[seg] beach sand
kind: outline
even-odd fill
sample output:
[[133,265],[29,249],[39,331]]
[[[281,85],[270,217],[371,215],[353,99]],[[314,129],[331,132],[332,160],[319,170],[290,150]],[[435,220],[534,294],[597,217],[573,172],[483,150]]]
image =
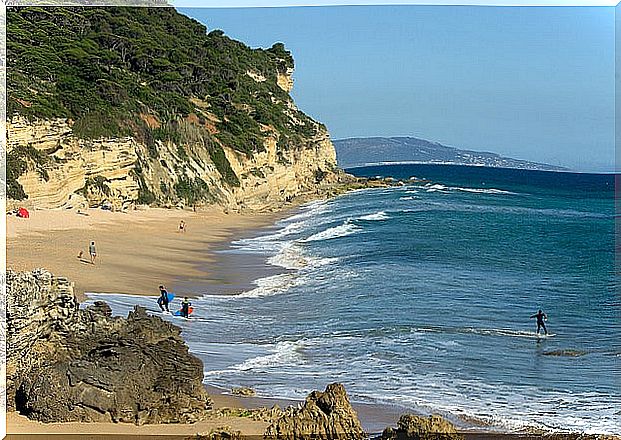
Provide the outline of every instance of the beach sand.
[[249,418],[239,417],[225,417],[198,422],[194,424],[163,424],[138,426],[125,423],[42,423],[34,421],[15,413],[7,413],[7,431],[10,439],[14,435],[20,435],[13,438],[30,438],[24,434],[30,434],[32,438],[42,438],[42,435],[51,435],[66,439],[70,435],[76,435],[76,438],[85,438],[85,434],[90,438],[118,438],[123,435],[131,436],[135,438],[155,436],[159,439],[164,438],[186,438],[198,434],[207,435],[210,431],[225,427],[231,427],[235,430],[241,431],[244,436],[261,438],[269,423],[258,421],[254,421]]
[[[284,217],[289,211],[260,214],[228,214],[216,208],[198,212],[152,208],[123,213],[93,209],[80,213],[68,210],[34,210],[28,220],[7,215],[7,268],[19,271],[27,271],[40,267],[72,281],[78,299],[83,300],[88,292],[145,295],[158,295],[158,284],[164,284],[171,291],[190,296],[206,293],[232,294],[252,287],[251,281],[277,271],[258,257],[216,253],[227,248],[232,240],[255,235],[270,228],[278,218]],[[223,418],[208,420],[191,425],[153,425],[137,426],[130,424],[98,423],[65,423],[43,424],[11,412],[7,417],[7,433],[16,435],[8,438],[41,438],[42,433],[60,438],[81,434],[93,438],[120,438],[124,435],[166,438],[182,438],[228,425],[246,436],[261,438],[267,424],[246,418]],[[368,431],[377,431],[396,422],[403,408],[373,405],[355,404],[363,425]],[[227,394],[227,390],[207,386],[217,408],[253,408],[277,404],[282,407],[296,402],[281,399],[241,398]],[[89,241],[95,241],[97,252],[95,264],[90,263],[88,248]],[[179,223],[183,219],[188,227],[185,233],[179,232]],[[80,260],[77,256],[81,250],[84,254]]]
[[[162,284],[172,291],[177,280],[196,285],[202,284],[216,273],[210,270],[209,263],[214,261],[211,250],[246,232],[273,224],[278,214],[227,214],[216,208],[198,212],[152,208],[128,213],[113,212],[93,209],[80,213],[67,210],[33,210],[29,219],[7,216],[7,267],[17,271],[28,271],[42,266],[57,276],[63,276],[74,282],[74,290],[79,299],[83,301],[85,292],[134,294],[139,295],[159,295],[158,285]],[[91,241],[95,242],[97,254],[94,264],[90,262],[88,248]],[[179,232],[179,224],[182,219],[186,222],[186,233]],[[83,252],[82,259],[78,258],[79,251]]]

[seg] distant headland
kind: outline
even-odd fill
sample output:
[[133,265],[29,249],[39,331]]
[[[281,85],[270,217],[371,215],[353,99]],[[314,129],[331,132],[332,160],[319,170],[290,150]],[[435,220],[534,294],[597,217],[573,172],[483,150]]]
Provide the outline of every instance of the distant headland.
[[344,168],[395,163],[445,164],[494,167],[552,171],[570,171],[566,168],[553,165],[503,157],[497,153],[465,150],[414,137],[370,137],[366,138],[349,138],[332,141],[337,151],[337,159],[339,166]]

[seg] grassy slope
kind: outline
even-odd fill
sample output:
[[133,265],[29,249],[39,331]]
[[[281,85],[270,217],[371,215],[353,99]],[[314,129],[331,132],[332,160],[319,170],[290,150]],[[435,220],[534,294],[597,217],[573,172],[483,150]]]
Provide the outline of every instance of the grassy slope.
[[[152,159],[157,159],[157,141],[171,141],[180,146],[189,140],[187,131],[180,128],[179,121],[192,116],[198,127],[205,127],[209,117],[218,119],[216,135],[203,128],[190,136],[199,136],[226,182],[234,186],[238,181],[223,153],[220,143],[249,155],[264,148],[262,126],[270,126],[279,133],[279,149],[294,148],[323,128],[298,110],[294,116],[306,125],[295,125],[286,106],[289,95],[276,85],[276,76],[293,67],[293,58],[280,42],[268,49],[251,49],[242,43],[228,38],[220,31],[208,32],[203,25],[169,8],[134,8],[28,7],[7,9],[8,93],[7,116],[20,114],[30,118],[71,118],[74,122],[74,134],[83,138],[113,137],[130,135],[147,145]],[[24,162],[33,159],[18,149],[8,160],[16,169],[10,174],[9,197],[19,197],[18,178]],[[247,70],[263,76],[268,80],[259,83],[248,76]],[[148,117],[158,123],[146,124]],[[195,106],[196,97],[203,103]]]

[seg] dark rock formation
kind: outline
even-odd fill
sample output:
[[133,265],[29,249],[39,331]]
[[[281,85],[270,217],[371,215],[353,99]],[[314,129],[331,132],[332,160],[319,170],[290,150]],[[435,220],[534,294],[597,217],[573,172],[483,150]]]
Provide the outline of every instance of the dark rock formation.
[[587,353],[586,351],[570,349],[562,349],[560,350],[556,350],[543,352],[543,355],[547,356],[568,357],[578,357],[586,355]]
[[382,440],[457,440],[462,438],[451,423],[437,415],[432,415],[427,418],[410,414],[405,414],[400,417],[396,428],[387,427],[382,434]]
[[203,366],[199,359],[189,354],[188,349],[181,337],[179,328],[159,318],[147,315],[145,309],[138,307],[125,318],[112,317],[108,304],[98,302],[84,310],[79,310],[70,285],[65,279],[55,278],[47,271],[37,270],[30,273],[7,272],[7,398],[9,410],[17,410],[31,418],[45,422],[72,421],[104,421],[142,423],[189,423],[201,419],[212,404],[202,384]]
[[284,415],[268,427],[265,433],[265,439],[286,439],[291,440],[322,439],[326,440],[337,439],[349,439],[354,440],[367,438],[359,421],[356,413],[351,406],[345,389],[342,384],[335,383],[327,386],[325,392],[314,391],[309,395],[301,409],[289,408]]

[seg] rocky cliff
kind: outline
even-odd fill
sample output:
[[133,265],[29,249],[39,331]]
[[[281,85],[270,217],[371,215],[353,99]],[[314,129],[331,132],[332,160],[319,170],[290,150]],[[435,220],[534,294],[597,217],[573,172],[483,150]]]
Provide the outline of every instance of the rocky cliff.
[[7,274],[7,405],[9,410],[16,410],[31,418],[45,422],[74,421],[107,421],[137,423],[189,423],[200,419],[211,406],[211,402],[202,384],[203,366],[199,359],[189,354],[187,347],[181,338],[179,328],[157,317],[149,316],[139,306],[126,318],[112,317],[108,306],[102,302],[80,311],[70,284],[66,279],[53,277],[49,272],[38,270],[28,273],[16,273],[9,270]]
[[264,210],[284,203],[301,194],[319,191],[343,177],[336,167],[336,154],[325,127],[298,110],[289,93],[293,86],[293,58],[281,43],[267,49],[251,49],[217,31],[207,32],[205,27],[170,8],[31,8],[10,8],[7,18],[8,61],[7,182],[9,199],[24,206],[48,207],[108,204],[119,210],[140,202],[165,206],[219,204],[232,209]]

